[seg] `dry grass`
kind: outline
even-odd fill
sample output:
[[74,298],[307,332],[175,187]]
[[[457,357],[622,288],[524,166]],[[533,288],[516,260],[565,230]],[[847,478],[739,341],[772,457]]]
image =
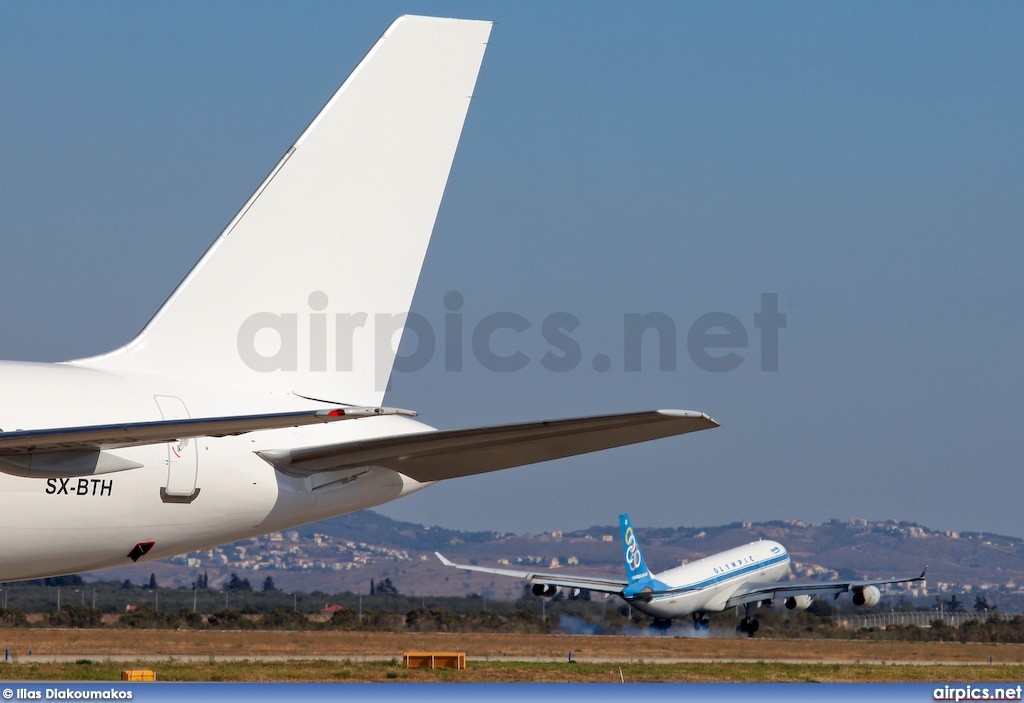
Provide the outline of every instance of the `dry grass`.
[[6,680],[117,681],[123,668],[154,668],[160,681],[301,682],[464,682],[484,683],[507,682],[618,682],[620,675],[625,682],[949,682],[1016,682],[1024,678],[1024,666],[931,665],[805,664],[738,663],[648,664],[639,662],[619,664],[493,662],[470,662],[468,670],[406,670],[397,660],[389,662],[370,662],[303,660],[284,662],[227,662],[223,663],[166,661],[135,664],[82,660],[77,663],[57,664],[38,663],[9,665],[2,670]]
[[[618,682],[620,669],[626,682],[864,682],[973,681],[1008,682],[1024,680],[1024,645],[874,642],[839,640],[770,640],[739,638],[696,639],[656,637],[345,632],[94,630],[16,628],[0,630],[0,648],[8,649],[19,661],[0,669],[8,680],[118,680],[123,668],[155,668],[161,681],[474,682]],[[464,651],[471,659],[468,670],[406,670],[400,665],[402,651]],[[55,655],[80,658],[78,663],[49,663],[30,660],[29,649],[34,657]],[[113,656],[136,656],[143,652],[149,661],[129,662],[104,660]],[[290,661],[236,661],[248,657],[292,657]],[[394,658],[386,661],[361,661],[366,656]],[[892,662],[942,662],[938,664],[900,665]],[[550,659],[554,661],[517,661],[513,658]],[[578,661],[567,663],[568,651]],[[695,662],[665,663],[674,659]],[[990,656],[997,665],[988,666]]]
[[985,662],[1024,664],[1024,645],[926,642],[921,643],[832,640],[779,640],[736,638],[696,638],[545,635],[335,632],[246,631],[86,630],[14,628],[0,630],[0,649],[8,649],[23,660],[30,649],[37,655],[61,655],[99,658],[116,655],[177,656],[228,656],[235,657],[286,656],[305,659],[323,657],[400,656],[403,651],[465,651],[469,657],[499,659],[505,656],[565,659],[569,651],[582,660],[606,659],[625,662],[665,659],[740,660],[783,660],[813,662],[919,661],[975,664]]

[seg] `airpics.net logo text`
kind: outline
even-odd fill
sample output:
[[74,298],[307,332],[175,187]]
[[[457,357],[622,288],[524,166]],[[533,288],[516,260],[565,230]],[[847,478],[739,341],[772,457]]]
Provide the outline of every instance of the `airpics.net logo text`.
[[[519,372],[535,362],[551,373],[565,373],[578,369],[587,357],[573,333],[583,324],[578,316],[564,311],[548,313],[537,325],[525,316],[508,310],[469,319],[463,312],[464,296],[452,290],[443,297],[444,312],[440,335],[431,320],[417,313],[328,312],[329,298],[323,291],[314,291],[307,297],[308,310],[301,312],[258,312],[247,317],[239,327],[236,340],[239,358],[249,369],[261,373],[304,371],[346,373],[357,371],[357,364],[372,363],[376,388],[385,389],[391,372],[410,373],[424,369],[440,353],[446,372],[462,372],[467,366],[465,350],[480,368],[497,373]],[[682,333],[677,321],[665,312],[624,313],[621,326],[622,371],[630,372],[644,371],[644,348],[656,349],[657,371],[670,372],[678,370],[680,342],[685,343],[686,355],[697,368],[712,373],[732,372],[747,361],[752,335],[742,318],[727,312],[709,312],[698,316]],[[778,293],[761,293],[760,309],[747,318],[754,328],[761,371],[774,372],[779,369],[780,331],[787,327],[787,315],[779,311]],[[589,357],[590,367],[599,374],[612,370],[613,358],[604,352]],[[522,349],[537,345],[527,335],[538,334],[548,348],[535,359]],[[369,344],[372,351],[371,361],[355,352]],[[406,341],[401,354],[396,353],[404,330]]]

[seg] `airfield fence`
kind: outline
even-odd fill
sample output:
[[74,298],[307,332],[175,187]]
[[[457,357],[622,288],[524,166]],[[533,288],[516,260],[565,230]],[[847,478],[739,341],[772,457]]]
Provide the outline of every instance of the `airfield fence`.
[[941,620],[947,626],[958,627],[972,620],[986,622],[990,619],[1000,619],[1013,616],[998,611],[964,612],[950,612],[897,611],[893,610],[885,613],[879,613],[860,615],[841,615],[836,618],[837,624],[854,629],[860,629],[898,625],[925,627],[931,626],[933,622]]

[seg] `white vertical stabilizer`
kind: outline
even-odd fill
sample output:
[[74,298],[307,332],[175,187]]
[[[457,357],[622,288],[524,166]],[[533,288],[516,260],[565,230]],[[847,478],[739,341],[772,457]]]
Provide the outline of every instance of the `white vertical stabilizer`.
[[114,368],[363,405],[380,405],[394,360],[398,329],[409,309],[491,29],[491,22],[404,16],[393,23],[139,335],[127,345],[108,354],[70,363],[100,368]]

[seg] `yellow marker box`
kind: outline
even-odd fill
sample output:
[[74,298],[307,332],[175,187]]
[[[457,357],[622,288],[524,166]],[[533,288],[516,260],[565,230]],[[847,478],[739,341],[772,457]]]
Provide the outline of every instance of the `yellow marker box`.
[[121,674],[121,681],[140,682],[152,682],[156,680],[155,672],[151,670],[132,669],[134,670],[123,670]]

